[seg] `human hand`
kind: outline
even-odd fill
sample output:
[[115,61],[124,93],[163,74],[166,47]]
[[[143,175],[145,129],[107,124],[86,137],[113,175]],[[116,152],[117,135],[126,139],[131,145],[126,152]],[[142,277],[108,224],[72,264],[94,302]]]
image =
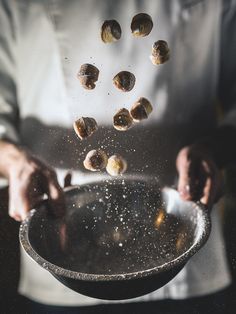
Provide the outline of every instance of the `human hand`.
[[198,145],[193,145],[182,148],[178,154],[176,161],[176,165],[179,176],[178,183],[178,190],[182,199],[187,200],[201,201],[204,205],[212,206],[219,198],[221,194],[222,190],[222,179],[221,174],[209,151],[202,146]]
[[9,181],[9,215],[13,218],[18,221],[25,219],[28,212],[42,200],[45,193],[48,197],[50,202],[50,208],[55,215],[59,216],[63,214],[65,208],[64,203],[64,196],[63,191],[58,182],[56,174],[54,170],[25,150],[11,144],[3,144],[2,142],[0,146],[1,150],[1,157],[5,155],[5,162],[6,166],[4,169],[3,162],[4,159],[0,160],[0,168]]

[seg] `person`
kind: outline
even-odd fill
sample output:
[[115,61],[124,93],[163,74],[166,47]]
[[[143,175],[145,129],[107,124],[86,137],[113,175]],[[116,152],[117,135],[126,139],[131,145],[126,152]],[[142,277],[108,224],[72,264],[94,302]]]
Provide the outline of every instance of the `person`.
[[[104,148],[108,154],[119,153],[129,162],[127,173],[158,178],[162,185],[172,185],[178,176],[178,190],[184,199],[200,200],[211,208],[221,194],[221,169],[236,160],[233,146],[236,120],[235,92],[236,54],[235,38],[236,16],[236,1],[185,0],[175,1],[107,1],[57,1],[1,0],[0,9],[0,173],[9,180],[9,215],[20,222],[45,192],[59,212],[63,201],[63,180],[68,170],[73,171],[73,184],[81,184],[101,179],[103,174],[87,172],[82,163],[87,152],[94,148]],[[147,295],[117,304],[80,295],[65,287],[47,272],[34,263],[22,252],[21,275],[19,287],[19,293],[26,298],[31,313],[124,313],[156,313],[158,307],[164,313],[208,313],[225,312],[223,294],[232,281],[227,263],[220,216],[220,206],[218,202],[211,211],[212,229],[208,243],[196,254],[173,280],[162,288]],[[125,133],[114,130],[111,119],[117,110],[123,107],[129,108],[140,96],[147,97],[152,102],[154,109],[149,118]],[[92,63],[100,69],[99,79],[94,90],[88,91],[83,89],[75,77],[82,63]],[[86,141],[79,141],[72,129],[73,121],[80,116],[96,118],[100,127],[97,132]],[[141,12],[152,15],[154,26],[149,36],[142,38],[133,38],[130,29],[130,23],[134,15]],[[122,38],[114,44],[103,44],[99,34],[103,20],[116,19],[122,27]],[[152,45],[159,38],[167,41],[171,51],[170,60],[161,66],[154,66],[149,59]],[[134,89],[128,93],[123,93],[112,87],[112,77],[122,69],[135,73],[136,81]],[[224,116],[216,114],[220,101]]]

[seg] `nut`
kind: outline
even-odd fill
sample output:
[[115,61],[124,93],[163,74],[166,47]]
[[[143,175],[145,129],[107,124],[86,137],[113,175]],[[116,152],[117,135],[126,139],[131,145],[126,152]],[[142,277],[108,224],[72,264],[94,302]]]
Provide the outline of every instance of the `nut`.
[[136,37],[144,37],[148,35],[151,31],[153,27],[153,23],[152,19],[150,15],[143,13],[141,13],[134,16],[131,23],[131,28],[132,34]]
[[119,24],[116,20],[105,20],[103,24],[101,30],[101,38],[104,43],[111,43],[116,41],[120,39],[121,37],[121,32],[122,34],[121,28]]
[[162,64],[169,60],[170,56],[170,51],[167,42],[163,40],[158,40],[160,41],[155,42],[152,47],[152,53],[150,57],[151,60],[154,65],[157,65]]
[[106,168],[107,172],[112,176],[115,176],[123,174],[127,169],[127,163],[120,155],[114,154],[116,155],[112,155],[108,160]]
[[128,130],[131,126],[133,121],[128,110],[124,108],[122,108],[115,114],[113,118],[113,122],[114,128],[120,131],[124,131]]
[[82,66],[81,64],[80,70],[77,75],[77,77],[79,80],[81,84],[85,89],[89,89],[90,90],[95,88],[95,83],[98,79],[99,71],[94,65],[88,64],[83,64]]
[[127,92],[132,90],[135,84],[135,76],[131,72],[125,71],[121,71],[113,78],[113,82],[116,87],[121,90],[125,92]]
[[92,135],[98,128],[97,124],[95,120],[95,119],[87,117],[82,117],[80,118],[74,122],[73,126],[76,133],[79,138],[82,139],[86,138]]
[[93,171],[99,171],[105,168],[107,164],[108,158],[106,154],[103,150],[97,149],[98,150],[93,150],[89,151],[83,163],[85,168],[88,170]]
[[135,122],[138,122],[144,119],[147,119],[149,115],[152,111],[153,109],[151,104],[146,98],[142,97],[141,97],[134,103],[130,111],[130,113],[132,117]]

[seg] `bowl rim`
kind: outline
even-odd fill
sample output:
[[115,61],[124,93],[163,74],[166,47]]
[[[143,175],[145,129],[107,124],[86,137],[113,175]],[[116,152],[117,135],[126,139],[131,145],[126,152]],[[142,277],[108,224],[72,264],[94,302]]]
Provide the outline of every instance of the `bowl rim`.
[[[186,201],[193,204],[200,211],[203,222],[202,233],[199,235],[197,240],[183,253],[174,259],[165,263],[164,264],[147,269],[138,271],[119,274],[95,274],[72,271],[52,263],[46,260],[35,251],[31,244],[28,236],[30,223],[37,210],[33,208],[28,214],[25,220],[20,224],[19,235],[20,244],[31,259],[49,272],[56,276],[69,278],[77,280],[88,281],[112,281],[127,280],[141,278],[158,274],[168,271],[176,267],[178,267],[186,263],[206,242],[210,235],[211,227],[210,210],[204,205],[199,202]],[[77,189],[81,190],[81,188],[89,188],[103,182],[103,180],[99,180],[88,184],[78,185],[74,185],[70,187],[64,188],[64,192],[67,193],[73,190]],[[167,187],[168,189],[177,192],[175,189]],[[110,180],[114,182],[114,178]]]

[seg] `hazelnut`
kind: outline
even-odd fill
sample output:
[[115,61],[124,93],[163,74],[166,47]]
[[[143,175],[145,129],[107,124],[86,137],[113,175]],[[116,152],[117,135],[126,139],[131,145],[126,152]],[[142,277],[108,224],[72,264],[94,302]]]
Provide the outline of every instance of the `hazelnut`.
[[116,154],[109,157],[106,168],[107,172],[112,176],[115,176],[123,174],[126,171],[127,167],[127,162],[119,155]]
[[151,60],[154,65],[157,65],[162,64],[169,60],[170,56],[170,50],[169,50],[167,42],[163,40],[158,40],[160,41],[155,42],[152,47],[152,53],[150,57]]
[[132,90],[135,84],[135,76],[131,72],[125,71],[121,71],[113,78],[113,82],[116,87],[121,90],[125,92],[130,91]]
[[98,150],[93,150],[89,151],[83,163],[85,168],[88,170],[93,171],[99,171],[105,168],[107,164],[108,158],[106,154],[103,150],[97,149]]
[[82,117],[80,118],[74,122],[73,126],[76,133],[79,138],[82,139],[86,138],[92,135],[98,128],[97,124],[95,120],[95,119],[87,117]]
[[122,108],[115,114],[113,118],[113,122],[114,128],[120,131],[125,131],[129,129],[131,127],[132,123],[132,118],[128,110],[124,108]]
[[77,77],[79,80],[81,84],[85,89],[89,89],[90,90],[95,88],[95,83],[98,79],[99,71],[94,65],[88,64],[85,64],[81,65],[80,69],[77,75]]
[[151,104],[146,98],[142,97],[141,97],[134,103],[130,111],[130,113],[132,117],[135,122],[138,122],[144,119],[148,118],[149,114],[151,113],[153,109]]
[[131,23],[131,28],[132,34],[136,37],[144,37],[148,35],[151,31],[153,27],[153,23],[152,19],[150,15],[143,13],[141,13],[134,16]]
[[119,24],[116,20],[105,20],[103,24],[101,30],[101,38],[104,43],[111,43],[116,41],[120,39],[121,37],[121,28]]

